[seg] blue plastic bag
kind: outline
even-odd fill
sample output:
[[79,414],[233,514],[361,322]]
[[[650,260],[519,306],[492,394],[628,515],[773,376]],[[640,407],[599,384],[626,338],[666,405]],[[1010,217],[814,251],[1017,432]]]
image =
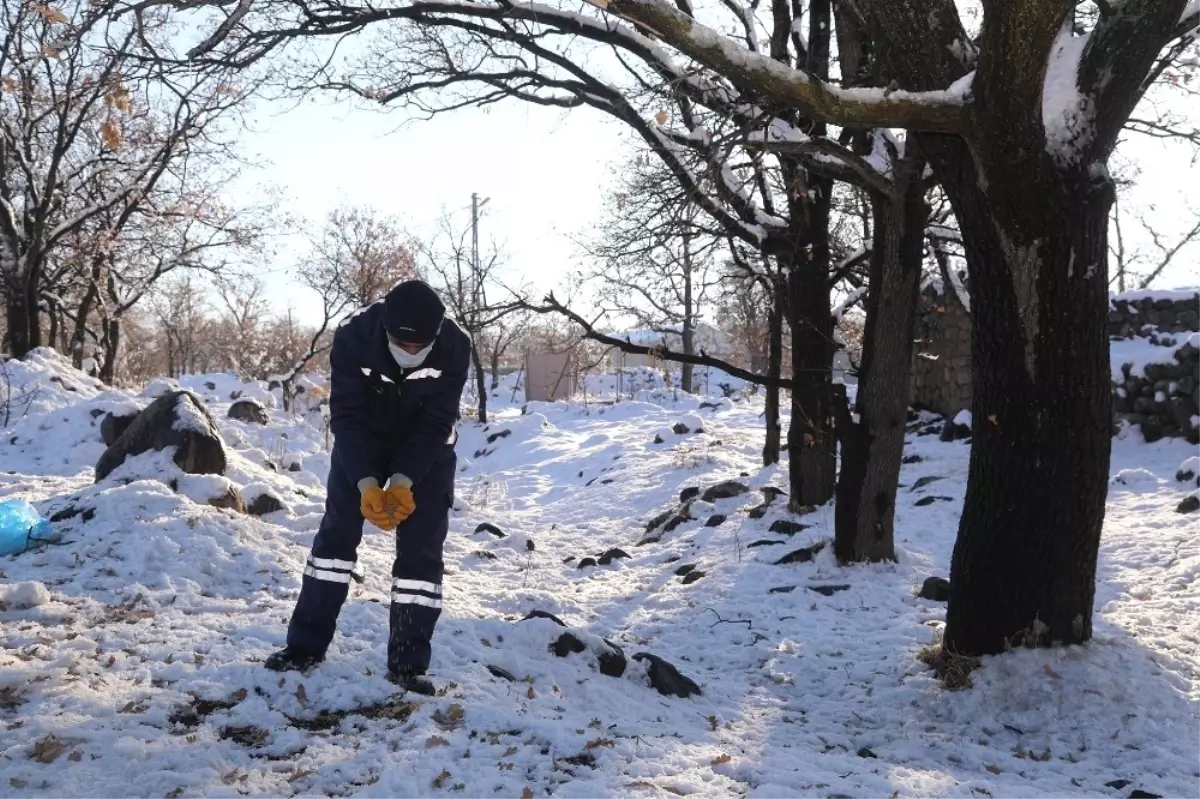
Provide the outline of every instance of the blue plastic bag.
[[36,541],[49,539],[51,530],[49,521],[43,518],[29,502],[23,499],[0,500],[0,556],[20,554],[25,551]]

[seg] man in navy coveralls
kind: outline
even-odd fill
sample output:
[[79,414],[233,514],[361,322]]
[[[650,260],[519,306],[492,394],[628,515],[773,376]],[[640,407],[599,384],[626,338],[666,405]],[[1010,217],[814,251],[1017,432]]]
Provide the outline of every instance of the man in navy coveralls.
[[323,661],[355,571],[364,518],[382,530],[396,530],[396,557],[393,565],[388,648],[388,678],[408,690],[432,695],[434,687],[424,675],[430,663],[430,642],[442,605],[443,548],[453,501],[459,404],[469,367],[469,340],[461,328],[445,315],[445,305],[425,282],[414,280],[399,283],[380,301],[366,307],[342,324],[335,333],[331,354],[331,424],[334,440],[325,511],[304,572],[302,589],[288,629],[287,646],[266,659],[267,669],[305,671]]

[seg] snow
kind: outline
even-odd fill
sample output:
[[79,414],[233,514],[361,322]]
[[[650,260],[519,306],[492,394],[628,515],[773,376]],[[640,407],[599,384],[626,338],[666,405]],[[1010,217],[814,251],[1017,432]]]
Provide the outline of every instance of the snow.
[[[739,512],[761,503],[764,485],[786,489],[786,464],[760,467],[762,397],[735,390],[729,397],[692,396],[653,386],[617,402],[615,377],[596,375],[588,402],[512,403],[510,378],[492,397],[498,415],[490,426],[463,423],[455,510],[446,547],[445,609],[434,643],[433,673],[444,695],[420,702],[400,721],[360,712],[309,731],[303,724],[321,711],[351,711],[388,701],[392,688],[383,678],[393,537],[368,529],[358,556],[365,582],[353,584],[328,661],[308,675],[268,673],[260,661],[281,644],[324,499],[325,431],[301,415],[273,410],[266,428],[226,420],[230,390],[208,404],[229,445],[229,481],[248,498],[273,491],[288,508],[263,520],[204,504],[224,478],[187,477],[176,493],[135,458],[127,482],[91,483],[99,423],[90,411],[132,397],[98,389],[67,390],[49,375],[75,381],[68,368],[42,361],[20,374],[39,383],[38,407],[4,432],[18,443],[0,447],[0,498],[25,495],[47,515],[71,506],[94,511],[55,523],[63,543],[1,561],[0,654],[0,792],[29,797],[112,795],[569,796],[1126,796],[1135,789],[1166,796],[1196,796],[1200,659],[1193,614],[1200,601],[1200,551],[1191,521],[1173,510],[1193,485],[1174,482],[1175,471],[1195,450],[1180,441],[1114,440],[1109,501],[1098,566],[1094,641],[1083,647],[1016,651],[985,660],[968,690],[947,693],[915,658],[944,624],[945,606],[914,596],[924,577],[948,573],[971,447],[912,435],[905,449],[923,460],[903,466],[896,524],[899,563],[840,567],[828,548],[807,564],[772,565],[783,553],[832,536],[831,507],[803,517],[812,527],[790,538],[767,531],[788,513],[781,498],[757,521]],[[602,676],[584,654],[558,659],[546,650],[561,630],[547,620],[516,621],[534,608],[560,615],[592,648],[605,636],[626,651],[659,654],[701,685],[701,697],[666,698],[648,688],[645,665],[632,661],[620,679]],[[741,479],[752,492],[692,508],[694,516],[653,544],[637,547],[648,519],[676,506],[679,491]],[[173,719],[196,698],[224,701],[190,728]],[[618,545],[632,557],[581,570],[576,560]],[[652,445],[656,430],[700,422],[704,430]],[[255,462],[256,452],[304,471],[274,471]],[[674,572],[691,563],[706,575],[688,586]],[[506,539],[472,532],[483,520],[500,526]],[[807,589],[831,584],[850,586],[828,597]],[[491,675],[488,665],[508,670],[515,684]],[[950,499],[922,507],[913,503],[932,494]],[[723,525],[704,526],[713,512],[730,516]],[[943,478],[913,491],[927,475]]]
[[1058,164],[1066,166],[1078,161],[1080,151],[1090,143],[1093,133],[1092,128],[1095,109],[1091,98],[1081,94],[1078,88],[1078,72],[1081,57],[1089,36],[1074,36],[1072,19],[1067,19],[1063,24],[1052,48],[1044,79],[1042,102],[1042,119],[1046,136],[1046,150]]
[[1182,288],[1170,290],[1136,290],[1110,295],[1110,306],[1114,306],[1118,302],[1139,302],[1143,300],[1159,301],[1164,300],[1175,302],[1200,301],[1200,289],[1194,288]]
[[970,411],[964,409],[959,411],[953,419],[953,424],[956,425],[966,427],[970,427],[972,423],[972,416]]
[[1171,337],[1176,343],[1171,345],[1156,344],[1148,338],[1138,337],[1110,340],[1109,346],[1110,350],[1111,375],[1114,383],[1124,383],[1126,369],[1133,375],[1144,375],[1145,367],[1152,364],[1173,364],[1177,362],[1176,353],[1186,345],[1200,350],[1200,333],[1191,333],[1183,343],[1179,343],[1179,338]]
[[50,600],[50,593],[41,582],[18,582],[7,585],[0,585],[0,608],[10,608],[16,610],[22,610],[34,608],[47,604]]

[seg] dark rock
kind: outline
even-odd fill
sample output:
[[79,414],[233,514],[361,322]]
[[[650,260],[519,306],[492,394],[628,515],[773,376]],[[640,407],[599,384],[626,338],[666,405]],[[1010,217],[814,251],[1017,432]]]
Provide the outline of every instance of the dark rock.
[[710,528],[719,526],[727,520],[727,517],[723,515],[718,514],[709,517],[705,524],[705,527]]
[[684,514],[678,514],[671,518],[663,527],[663,532],[667,533],[672,531],[691,519],[690,517]]
[[767,486],[760,489],[764,497],[764,502],[768,504],[772,503],[781,496],[787,496],[787,492],[777,487],[771,486]]
[[769,528],[769,532],[787,535],[794,535],[812,526],[788,520],[780,519],[772,523]]
[[1175,478],[1177,482],[1188,482],[1194,479],[1197,475],[1195,471],[1189,468],[1187,469],[1181,469],[1176,473]]
[[498,440],[509,436],[513,433],[511,429],[504,429],[487,436],[486,443],[490,445],[494,443]]
[[473,457],[477,459],[490,455],[494,451],[487,449],[486,447],[475,451]]
[[103,410],[98,408],[94,408],[89,412],[92,418],[95,419],[106,413]]
[[484,550],[476,550],[473,555],[480,558],[488,560],[497,560],[497,555],[491,552]]
[[808,547],[801,548],[790,553],[775,561],[775,565],[782,565],[807,562],[813,560],[814,556],[822,550],[825,546],[825,542],[821,541]]
[[949,442],[970,439],[972,435],[971,428],[965,425],[956,424],[951,420],[947,420],[942,429],[940,435],[940,440],[944,442]]
[[651,519],[645,526],[646,533],[652,531],[666,522],[672,517],[673,511],[666,511]]
[[862,747],[857,751],[857,755],[861,758],[877,759],[878,756],[870,749],[866,747]]
[[[96,465],[95,479],[98,483],[124,462],[127,456],[141,454],[148,451],[176,447],[174,462],[185,472],[193,474],[224,474],[226,469],[226,457],[223,443],[215,423],[199,398],[187,391],[173,391],[157,399],[141,412],[118,439],[103,454]],[[178,406],[186,406],[182,414]],[[179,425],[182,429],[175,428],[182,419],[183,424]]]
[[598,668],[601,674],[616,678],[623,676],[627,666],[627,660],[621,647],[615,644],[605,637],[603,641],[607,648],[602,648],[598,654],[597,661]]
[[926,486],[943,478],[939,476],[922,476],[916,480],[909,490],[910,492],[914,492]]
[[952,498],[943,496],[927,496],[917,500],[913,505],[917,507],[922,507],[930,505],[937,501],[952,501]]
[[678,576],[683,576],[691,572],[696,568],[696,564],[686,564],[677,568],[674,573]]
[[1162,796],[1139,789],[1134,789],[1129,795],[1128,799],[1162,799]]
[[261,516],[278,511],[283,510],[284,506],[278,497],[268,493],[261,493],[247,506],[247,512],[252,515]]
[[697,487],[686,487],[681,490],[679,497],[680,503],[685,503],[699,496],[701,490]]
[[1132,783],[1132,781],[1124,779],[1119,779],[1107,782],[1104,786],[1118,790],[1126,787]]
[[1194,495],[1190,495],[1180,502],[1176,509],[1177,513],[1191,513],[1200,510],[1200,497]]
[[807,589],[828,597],[833,595],[838,592],[849,590],[852,587],[848,584],[835,584],[833,585],[805,585]]
[[474,533],[486,532],[498,538],[505,538],[506,534],[495,525],[487,522],[481,522],[475,529]]
[[620,548],[612,548],[599,555],[598,564],[603,566],[611,564],[614,559],[630,558],[630,555]]
[[693,570],[684,576],[682,583],[684,585],[689,585],[706,576],[706,572],[699,570]]
[[752,507],[747,513],[748,517],[752,519],[760,519],[765,517],[769,510],[770,506],[767,504]]
[[750,491],[749,487],[742,483],[731,480],[722,482],[710,487],[703,492],[702,499],[706,502],[713,502],[719,499],[723,499],[735,497]]
[[635,660],[649,662],[648,674],[651,685],[663,695],[685,698],[691,695],[698,695],[702,693],[698,685],[693,681],[679,672],[677,668],[663,659],[649,653],[641,652],[633,656]]
[[769,593],[776,594],[790,593],[794,591],[797,586],[793,585],[791,586],[784,586],[774,587],[769,589]]
[[573,653],[581,653],[586,651],[587,647],[580,639],[570,632],[564,632],[559,637],[551,646],[550,649],[557,657],[566,657]]
[[250,423],[265,425],[269,423],[269,415],[265,407],[254,399],[242,399],[232,404],[228,412],[228,418]]
[[657,433],[653,441],[654,444],[661,444],[665,443],[664,439],[659,435]]
[[302,463],[295,461],[289,464],[288,469],[289,472],[298,472],[302,471]]
[[767,546],[781,545],[786,542],[773,540],[764,540],[766,539],[753,542],[748,545],[747,548],[753,548]]
[[583,569],[598,566],[598,561],[592,557],[584,557],[579,562],[577,566],[578,569]]
[[1153,443],[1160,440],[1164,437],[1163,425],[1156,417],[1148,416],[1142,424],[1141,429],[1143,438],[1146,443]]
[[216,384],[211,381],[206,381],[204,384],[205,388],[210,391],[216,391]]
[[535,542],[531,539],[526,539],[526,550],[531,552],[536,551],[536,547]]
[[535,609],[528,612],[522,619],[522,621],[538,618],[547,619],[566,629],[567,625],[562,620],[555,615],[551,613],[537,609]]
[[489,664],[486,667],[492,675],[510,682],[516,682],[516,677],[509,672],[497,666]]
[[49,522],[56,522],[65,521],[74,518],[79,517],[85,522],[89,521],[94,518],[96,512],[94,508],[87,508],[81,509],[74,506],[69,507],[55,513],[49,517]]
[[923,584],[918,596],[921,598],[941,602],[948,601],[950,594],[950,582],[945,578],[934,576],[926,579]]
[[242,390],[235,390],[230,393],[229,398],[231,401],[235,401],[239,399],[242,395]]
[[100,429],[102,439],[106,446],[112,446],[128,428],[136,418],[138,414],[136,413],[129,415],[118,416],[108,413],[101,422]]
[[672,432],[678,435],[685,435],[691,432],[690,428],[685,424],[681,422],[676,422],[672,428]]
[[699,409],[710,409],[717,410],[722,406],[718,403],[708,402],[703,402],[699,405]]

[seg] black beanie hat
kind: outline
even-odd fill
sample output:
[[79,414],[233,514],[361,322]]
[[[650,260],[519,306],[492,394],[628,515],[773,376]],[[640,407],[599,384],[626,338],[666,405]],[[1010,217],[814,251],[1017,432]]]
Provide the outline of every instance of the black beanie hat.
[[434,290],[422,280],[414,279],[398,283],[384,298],[384,323],[387,333],[399,341],[423,344],[432,343],[438,336],[445,314],[445,305]]

